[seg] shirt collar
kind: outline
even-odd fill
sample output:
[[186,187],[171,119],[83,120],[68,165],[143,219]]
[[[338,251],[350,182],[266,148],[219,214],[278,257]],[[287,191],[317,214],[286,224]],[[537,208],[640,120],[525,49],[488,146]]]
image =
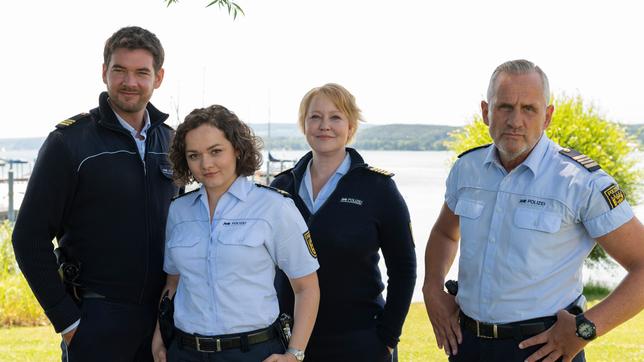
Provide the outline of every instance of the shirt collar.
[[538,173],[539,167],[549,145],[550,141],[548,137],[543,133],[540,139],[523,163],[527,167],[532,171],[535,176]]
[[[139,132],[135,129],[116,112],[114,113],[118,121],[121,125],[123,127],[129,132],[130,132],[132,136],[136,138],[137,133]],[[144,125],[140,133],[141,136],[145,139],[147,135],[147,131],[151,125],[149,114],[146,108],[144,114]]]
[[[536,175],[538,171],[541,161],[548,148],[550,141],[548,137],[543,133],[540,139],[534,147],[530,152],[527,158],[523,161],[521,165],[525,165],[527,167]],[[486,157],[484,161],[484,165],[489,165],[487,164],[493,163],[500,167],[504,170],[504,168],[498,156],[498,151],[496,145],[493,145],[493,147],[489,147]]]
[[[250,181],[244,176],[239,176],[224,194],[228,193],[235,197],[241,201],[245,201],[247,198],[250,191],[254,185],[254,183]],[[204,199],[207,203],[207,192],[203,184],[198,191],[198,195],[193,202],[193,203],[200,199]]]
[[[346,174],[350,168],[351,164],[351,158],[348,152],[346,152],[343,160],[336,170],[335,174],[342,176]],[[312,159],[308,162],[305,173],[305,178],[306,176],[309,180],[311,178],[310,173],[310,169],[312,161]]]

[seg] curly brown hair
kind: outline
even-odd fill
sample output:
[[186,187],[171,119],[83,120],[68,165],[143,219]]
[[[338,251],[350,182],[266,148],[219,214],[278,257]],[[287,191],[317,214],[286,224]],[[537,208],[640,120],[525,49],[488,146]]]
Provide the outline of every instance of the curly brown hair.
[[153,64],[155,73],[159,71],[162,67],[164,62],[164,50],[159,40],[155,34],[147,30],[137,26],[123,27],[113,34],[106,42],[104,48],[104,64],[108,66],[113,52],[120,48],[130,49],[129,50],[141,49],[149,51],[153,58]]
[[262,162],[262,156],[260,151],[263,145],[261,139],[255,135],[253,131],[232,112],[220,105],[213,105],[206,108],[200,108],[193,110],[177,128],[169,152],[169,156],[173,169],[173,179],[177,185],[182,186],[195,181],[194,177],[190,171],[187,162],[185,137],[188,132],[205,124],[215,127],[223,132],[225,137],[232,145],[238,156],[236,163],[236,175],[249,176],[259,169]]

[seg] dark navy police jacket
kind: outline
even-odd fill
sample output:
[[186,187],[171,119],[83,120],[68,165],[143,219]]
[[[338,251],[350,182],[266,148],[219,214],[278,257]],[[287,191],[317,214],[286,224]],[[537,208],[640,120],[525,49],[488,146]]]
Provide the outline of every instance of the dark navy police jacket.
[[80,283],[88,289],[114,300],[139,304],[156,304],[166,277],[162,269],[166,218],[171,198],[178,192],[172,181],[172,171],[167,155],[173,130],[163,123],[169,116],[147,104],[151,125],[147,133],[145,158],[142,160],[131,134],[121,126],[109,105],[107,93],[103,92],[99,98],[99,107],[61,123],[50,133],[39,152],[13,232],[13,242],[16,258],[35,295],[58,333],[80,318],[79,309],[65,290],[58,275],[52,241],[54,237],[67,249],[69,257],[81,263]]

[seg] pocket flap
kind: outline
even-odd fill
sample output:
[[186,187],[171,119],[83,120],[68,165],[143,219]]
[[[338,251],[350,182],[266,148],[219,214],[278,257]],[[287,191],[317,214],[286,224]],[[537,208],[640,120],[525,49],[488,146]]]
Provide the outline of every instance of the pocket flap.
[[241,227],[232,227],[228,229],[224,228],[218,235],[218,241],[223,244],[228,245],[240,245],[244,246],[255,247],[263,244],[265,239],[265,234],[262,232],[264,229],[261,224],[256,222],[252,224],[250,222]]
[[514,220],[515,225],[520,228],[550,233],[556,232],[560,229],[562,220],[559,214],[552,212],[523,208],[518,208],[515,213]]
[[483,202],[467,199],[459,199],[456,205],[454,213],[459,216],[465,217],[471,219],[477,219],[481,215],[485,205]]

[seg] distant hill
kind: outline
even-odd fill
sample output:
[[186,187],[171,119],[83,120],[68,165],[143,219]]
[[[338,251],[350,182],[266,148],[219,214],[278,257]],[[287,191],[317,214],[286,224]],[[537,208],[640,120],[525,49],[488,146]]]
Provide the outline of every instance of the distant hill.
[[[373,125],[369,124],[361,124],[353,146],[359,149],[370,150],[445,150],[443,142],[448,139],[450,133],[459,127],[436,125],[404,124]],[[301,132],[296,124],[286,123],[270,123],[270,139],[268,135],[268,124],[249,124],[256,134],[264,140],[265,149],[287,149],[306,150],[308,146]],[[38,138],[8,138],[0,139],[0,156],[3,151],[38,149],[44,141],[44,137]],[[623,125],[629,134],[634,136],[640,143],[640,149],[644,150],[644,124],[637,124],[633,125]]]

